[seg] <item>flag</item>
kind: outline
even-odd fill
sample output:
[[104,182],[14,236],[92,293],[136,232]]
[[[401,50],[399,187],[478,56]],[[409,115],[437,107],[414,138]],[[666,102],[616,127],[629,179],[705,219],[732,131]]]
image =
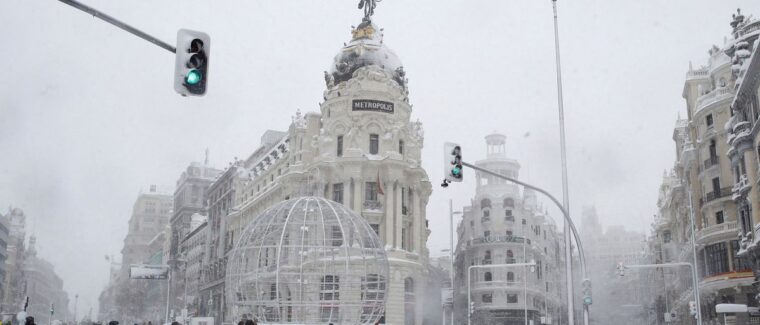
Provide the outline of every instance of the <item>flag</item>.
[[384,195],[385,195],[384,192],[382,185],[382,183],[380,177],[379,169],[378,168],[377,179],[377,190],[379,194]]

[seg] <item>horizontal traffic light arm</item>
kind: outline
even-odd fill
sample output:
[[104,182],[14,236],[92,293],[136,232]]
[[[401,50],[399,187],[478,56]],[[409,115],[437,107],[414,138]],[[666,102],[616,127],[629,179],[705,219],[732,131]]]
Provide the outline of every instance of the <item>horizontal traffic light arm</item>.
[[581,264],[581,275],[583,279],[587,278],[585,255],[578,231],[570,217],[569,213],[565,208],[556,198],[546,191],[540,188],[490,170],[473,165],[462,160],[462,165],[487,174],[500,178],[539,192],[543,194],[556,204],[556,205],[561,211],[565,221],[571,229],[577,245]]
[[92,16],[100,19],[124,30],[132,34],[150,42],[175,54],[177,48],[156,38],[117,19],[86,5],[74,0],[59,0],[59,1],[92,15]]

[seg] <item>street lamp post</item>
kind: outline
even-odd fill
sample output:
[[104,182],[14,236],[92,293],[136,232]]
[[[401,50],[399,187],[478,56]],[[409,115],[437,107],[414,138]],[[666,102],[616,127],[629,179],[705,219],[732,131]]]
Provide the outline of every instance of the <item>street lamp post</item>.
[[[518,267],[529,267],[534,268],[536,265],[535,260],[527,263],[505,264],[494,264],[476,265],[472,265],[468,267],[467,278],[467,295],[468,299],[467,306],[468,310],[467,323],[469,325],[471,324],[471,314],[469,310],[471,302],[471,273],[472,269],[483,268],[492,268],[501,267],[505,268]],[[527,314],[524,314],[525,318],[527,323]],[[527,304],[527,300],[522,303]]]
[[[527,294],[527,283],[528,277],[527,270],[523,268],[523,273],[524,295],[524,325],[528,325]],[[525,232],[526,223],[527,223],[525,219],[522,219],[523,251],[523,263],[527,263],[527,254],[526,250],[527,242],[527,235]]]
[[450,315],[451,320],[450,324],[454,325],[454,281],[455,277],[454,272],[454,217],[455,214],[463,214],[459,211],[455,212],[453,210],[453,203],[451,199],[449,201],[450,223],[450,251],[449,249],[450,257],[450,265],[451,269],[450,276],[451,285],[452,301],[452,305]]
[[[560,209],[565,220],[566,226],[570,229],[578,247],[578,251],[580,260],[581,274],[584,281],[588,281],[585,256],[584,252],[578,231],[571,219],[568,210],[553,196],[546,191],[542,189],[513,178],[508,177],[484,168],[479,167],[463,161],[462,165],[473,169],[523,186],[526,188],[532,189],[545,195]],[[588,325],[589,315],[588,305],[584,303],[583,307],[584,313],[584,325]],[[572,296],[572,277],[570,277],[567,284],[569,292],[569,296]],[[569,304],[568,307],[570,316],[572,314],[573,306]],[[568,320],[569,324],[573,324],[571,316]],[[573,260],[569,259],[568,264],[571,264]],[[572,299],[568,301],[572,302]]]

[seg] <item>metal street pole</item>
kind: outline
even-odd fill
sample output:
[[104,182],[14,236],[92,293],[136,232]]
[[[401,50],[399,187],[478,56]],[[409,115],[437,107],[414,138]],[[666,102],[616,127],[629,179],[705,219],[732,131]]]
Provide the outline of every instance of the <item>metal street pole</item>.
[[170,264],[168,270],[167,285],[167,296],[165,312],[165,323],[169,323],[170,313],[170,309],[171,289],[172,273],[173,273],[171,265]]
[[[680,267],[687,266],[689,269],[693,279],[696,278],[696,271],[695,266],[690,263],[682,262],[676,262],[674,263],[651,264],[629,265],[623,265],[623,269],[646,268],[653,268],[676,267]],[[701,316],[697,318],[697,324],[702,325]],[[697,312],[699,316],[699,307],[697,307]],[[695,293],[698,290],[695,286]],[[699,305],[697,302],[697,306]],[[666,303],[667,305],[667,298]]]
[[[524,298],[523,303],[524,301],[524,325],[528,325],[527,294],[527,285],[528,277],[527,270],[523,269]],[[522,221],[523,249],[523,263],[527,263],[527,254],[526,250],[527,244],[527,236],[525,232],[526,221],[524,218]]]
[[461,214],[463,213],[458,211],[456,212],[453,211],[453,203],[451,199],[449,201],[450,223],[450,251],[450,265],[451,269],[450,276],[451,286],[452,302],[450,316],[451,319],[450,324],[454,325],[454,283],[455,279],[454,270],[454,218],[454,214]]
[[77,310],[78,294],[75,294],[74,311],[73,317],[74,319],[74,323],[77,324]]
[[[505,176],[487,169],[479,167],[463,161],[462,165],[487,174],[500,178],[539,192],[546,196],[560,209],[565,220],[566,226],[569,226],[570,231],[575,239],[579,254],[581,271],[584,281],[588,279],[587,272],[585,255],[580,238],[579,233],[573,222],[567,209],[553,196],[545,190],[510,177]],[[584,304],[584,321],[588,322],[588,306]],[[572,316],[568,319],[569,324],[572,323]],[[568,282],[568,287],[572,290],[572,285]],[[572,309],[573,305],[569,305],[568,308]],[[572,311],[568,313],[572,315]],[[570,291],[570,296],[573,294]]]
[[[559,126],[560,128],[560,142],[561,152],[562,174],[563,198],[563,205],[565,209],[569,211],[569,197],[565,134],[563,99],[560,52],[558,26],[558,20],[556,0],[552,0],[555,41],[555,52],[557,76]],[[574,306],[573,287],[572,260],[572,252],[571,239],[569,235],[570,228],[566,220],[564,230],[566,267],[567,287],[567,296],[568,306]],[[588,305],[584,304],[583,310],[584,324],[589,325]],[[568,308],[568,325],[574,325],[574,310]]]
[[[501,267],[505,268],[516,267],[535,267],[536,265],[535,261],[532,261],[528,263],[504,264],[495,264],[477,265],[473,265],[468,267],[467,278],[467,295],[468,299],[467,306],[468,309],[467,324],[471,325],[471,314],[469,309],[471,302],[471,273],[472,269],[481,268],[490,268]],[[527,304],[527,301],[523,302]]]
[[691,239],[693,254],[693,266],[695,270],[693,273],[693,284],[695,297],[696,311],[698,324],[702,324],[701,309],[701,301],[699,287],[699,283],[696,270],[697,263],[697,250],[695,238],[695,231],[694,212],[692,200],[691,185],[687,183],[688,187],[687,189],[689,202],[690,218],[691,235]]

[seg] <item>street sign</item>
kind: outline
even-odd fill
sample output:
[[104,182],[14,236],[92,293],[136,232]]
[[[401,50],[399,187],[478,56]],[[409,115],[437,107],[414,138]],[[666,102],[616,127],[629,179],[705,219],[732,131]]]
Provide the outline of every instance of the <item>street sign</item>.
[[159,280],[163,280],[168,278],[169,267],[165,265],[130,265],[130,273],[129,275],[130,279],[136,279]]

